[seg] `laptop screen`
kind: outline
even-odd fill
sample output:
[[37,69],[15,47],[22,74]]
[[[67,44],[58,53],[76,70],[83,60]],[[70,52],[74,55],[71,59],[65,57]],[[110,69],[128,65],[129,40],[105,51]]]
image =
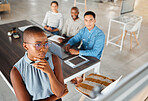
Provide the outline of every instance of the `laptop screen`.
[[53,41],[52,44],[49,48],[50,52],[51,52],[56,55],[61,59],[63,59],[69,56],[69,55],[65,53],[63,48],[55,43]]

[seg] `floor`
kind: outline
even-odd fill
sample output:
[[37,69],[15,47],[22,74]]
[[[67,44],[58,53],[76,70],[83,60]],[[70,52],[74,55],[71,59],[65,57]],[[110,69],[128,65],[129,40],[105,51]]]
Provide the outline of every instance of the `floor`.
[[[120,52],[118,47],[111,45],[107,46],[105,45],[104,53],[101,62],[101,69],[100,73],[111,78],[116,79],[121,75],[126,76],[148,61],[148,46],[147,48],[148,38],[147,32],[148,24],[148,1],[146,0],[136,0],[135,9],[133,13],[137,14],[138,15],[143,16],[143,20],[140,32],[139,41],[140,45],[137,46],[135,41],[133,38],[133,48],[134,49],[130,50],[130,41],[128,35],[126,38],[124,45],[123,50]],[[9,1],[11,5],[11,13],[4,12],[0,12],[1,20],[0,19],[0,24],[8,23],[12,22],[26,19],[29,20],[33,20],[40,24],[41,24],[47,11],[50,10],[50,4],[51,0],[9,0]],[[97,17],[96,20],[97,20],[96,25],[103,30],[107,38],[107,35],[109,19],[112,18],[116,17],[120,15],[121,4],[121,0],[118,0],[116,4],[111,3],[113,2],[108,2],[100,3],[96,0],[88,0],[87,5],[87,10],[91,10],[95,12]],[[13,94],[6,85],[0,76],[0,101],[12,101],[17,101]],[[63,13],[64,19],[70,17],[70,10],[73,5],[73,0],[57,0],[59,3],[59,12]],[[69,93],[63,98],[63,101],[78,101],[81,95],[76,91],[75,90],[74,85],[70,84],[70,82],[68,82]],[[77,0],[77,6],[79,9],[80,14],[79,15],[80,18],[83,19],[83,15],[85,10],[84,4],[84,0]],[[118,31],[114,29],[118,26],[114,26],[113,31],[114,32]],[[90,101],[87,99],[85,99],[85,101]],[[91,72],[93,72],[94,71],[90,71],[87,75]]]

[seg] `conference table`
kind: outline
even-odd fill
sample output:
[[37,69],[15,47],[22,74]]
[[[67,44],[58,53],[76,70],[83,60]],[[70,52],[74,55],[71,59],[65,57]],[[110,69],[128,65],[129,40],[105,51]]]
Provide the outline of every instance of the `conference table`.
[[[25,51],[22,44],[23,44],[23,37],[22,39],[23,32],[18,29],[17,30],[18,34],[19,32],[20,38],[18,39],[14,39],[13,37],[9,37],[8,35],[8,31],[12,30],[13,27],[15,27],[17,28],[22,26],[33,25],[40,27],[42,27],[41,26],[33,21],[24,20],[20,20],[22,21],[13,22],[1,25],[0,26],[0,74],[5,81],[13,92],[14,92],[12,86],[10,78],[10,72],[13,67],[14,64],[24,55]],[[82,74],[87,72],[91,70],[93,68],[95,73],[99,73],[100,64],[100,60],[96,59],[98,58],[88,56],[84,57],[86,58],[90,61],[82,65],[77,67],[78,68],[72,68],[66,64],[65,63],[64,61],[69,58],[74,57],[72,55],[62,60],[61,61],[62,70],[64,79],[64,83],[65,83],[69,81],[78,76],[82,75]],[[48,32],[46,32],[44,33],[48,34]]]

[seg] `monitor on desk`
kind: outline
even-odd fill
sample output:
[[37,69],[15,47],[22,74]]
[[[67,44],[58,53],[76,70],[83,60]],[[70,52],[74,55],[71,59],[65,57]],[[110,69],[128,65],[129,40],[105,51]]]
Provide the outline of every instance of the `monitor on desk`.
[[135,0],[122,0],[121,14],[121,15],[124,14],[129,13],[134,11]]

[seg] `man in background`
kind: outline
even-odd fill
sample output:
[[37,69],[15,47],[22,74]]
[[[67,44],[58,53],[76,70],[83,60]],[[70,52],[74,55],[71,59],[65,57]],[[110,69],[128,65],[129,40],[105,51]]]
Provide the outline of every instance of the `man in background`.
[[60,38],[58,39],[60,43],[68,41],[68,40],[78,33],[80,29],[82,29],[84,27],[84,23],[83,22],[79,17],[78,14],[79,16],[79,9],[76,7],[72,7],[71,10],[71,17],[70,18],[66,20],[66,22],[62,31],[62,36],[66,37],[65,38],[65,39]]
[[[91,11],[87,11],[84,15],[84,19],[85,27],[80,30],[76,35],[69,40],[65,47],[65,51],[70,52],[70,54],[75,55],[89,56],[96,57],[98,59],[100,59],[104,48],[105,36],[102,30],[100,29],[95,25],[96,21],[95,17],[95,13]],[[82,42],[82,44],[80,50],[78,50],[71,48],[71,47],[80,42],[81,40]],[[72,80],[76,84],[82,81],[82,78],[80,77],[76,77],[76,78]]]

